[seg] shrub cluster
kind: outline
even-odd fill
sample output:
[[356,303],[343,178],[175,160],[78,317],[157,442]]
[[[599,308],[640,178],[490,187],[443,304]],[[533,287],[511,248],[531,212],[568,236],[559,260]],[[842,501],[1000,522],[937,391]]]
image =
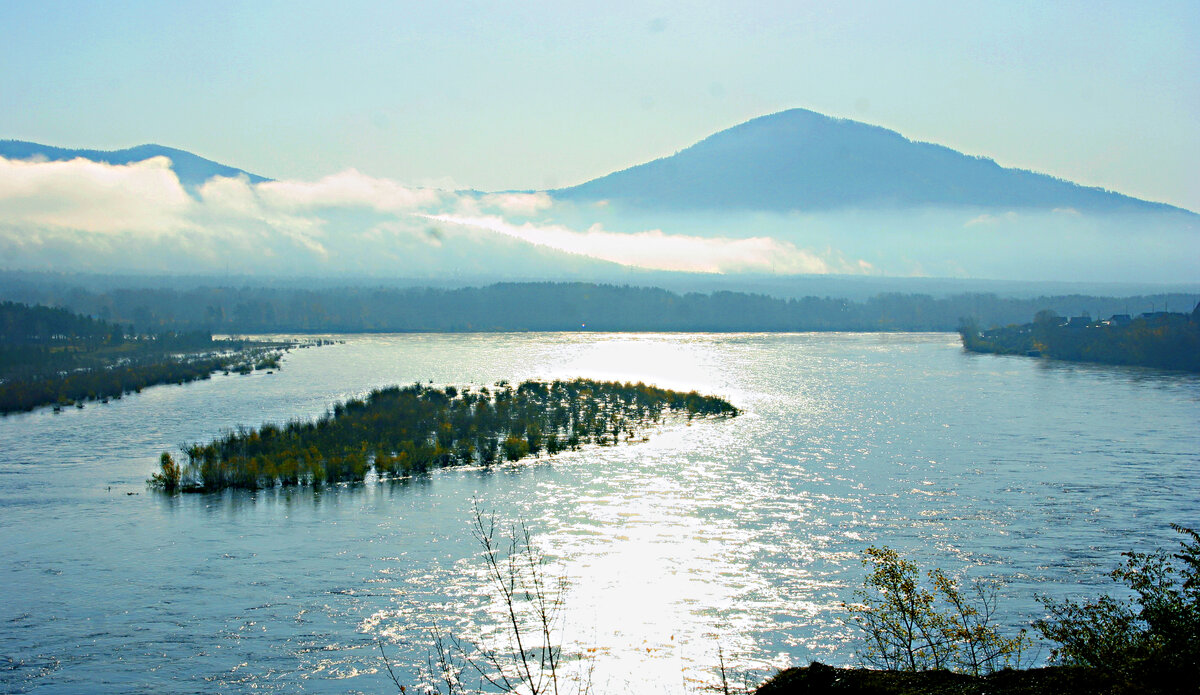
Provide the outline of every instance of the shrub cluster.
[[1184,682],[1194,687],[1200,672],[1200,534],[1192,529],[1173,524],[1175,530],[1184,535],[1179,552],[1124,553],[1125,564],[1111,572],[1112,579],[1125,584],[1132,593],[1126,599],[1107,596],[1085,601],[1040,599],[1050,615],[1034,624],[1044,636],[1058,645],[1051,652],[1052,660],[1065,665],[1090,667],[1113,674],[1131,692],[1170,691]]
[[1019,666],[1022,653],[1031,643],[1023,629],[1011,637],[1002,635],[992,620],[996,605],[996,584],[976,581],[965,594],[960,584],[937,568],[926,573],[933,589],[922,586],[919,568],[888,547],[866,549],[864,564],[872,568],[862,588],[855,592],[856,603],[844,605],[850,615],[850,620],[864,635],[864,646],[857,652],[865,665],[895,671],[915,671],[943,669],[979,676],[1009,666]]
[[[1091,692],[1124,693],[1161,693],[1192,692],[1200,672],[1200,535],[1194,529],[1173,525],[1185,537],[1178,552],[1126,552],[1124,565],[1111,572],[1111,577],[1128,587],[1126,597],[1105,596],[1081,601],[1038,597],[1049,613],[1032,624],[1052,646],[1051,661],[1064,668],[1064,682],[1088,683]],[[1023,651],[1032,644],[1022,629],[1014,636],[1002,636],[992,622],[996,601],[995,585],[976,582],[969,596],[939,569],[925,573],[931,586],[922,585],[919,568],[892,549],[871,547],[865,551],[864,564],[872,568],[852,604],[843,604],[849,613],[848,621],[861,630],[864,640],[858,652],[862,665],[891,672],[952,671],[981,677],[1009,666],[1019,667]],[[899,692],[902,681],[895,681],[879,692]],[[804,673],[802,678],[815,682],[815,673]],[[803,680],[794,673],[788,682]]]
[[441,389],[420,384],[375,390],[363,399],[354,399],[335,406],[332,412],[313,422],[294,421],[282,426],[267,423],[256,429],[240,428],[207,444],[193,444],[182,448],[187,462],[179,466],[168,453],[160,462],[162,470],[150,479],[151,485],[167,491],[213,491],[229,488],[258,489],[266,487],[362,481],[372,469],[380,477],[405,475],[435,466],[518,460],[544,451],[552,454],[588,443],[607,444],[634,437],[639,428],[671,411],[685,417],[736,416],[739,410],[721,398],[666,390],[647,385],[577,379],[551,382],[527,381],[513,388],[506,382],[497,383],[494,390],[448,387]]

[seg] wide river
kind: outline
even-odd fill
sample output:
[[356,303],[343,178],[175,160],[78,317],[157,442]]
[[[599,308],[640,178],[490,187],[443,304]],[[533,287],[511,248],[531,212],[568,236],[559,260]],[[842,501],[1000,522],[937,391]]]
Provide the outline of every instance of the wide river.
[[[470,533],[473,504],[505,523],[524,522],[567,588],[558,635],[568,655],[584,654],[595,693],[695,693],[714,682],[717,664],[760,675],[790,664],[855,662],[855,634],[840,607],[863,579],[862,550],[875,543],[895,547],[923,566],[1002,580],[1000,620],[1015,630],[1040,615],[1036,596],[1093,595],[1119,588],[1105,576],[1125,550],[1177,546],[1171,523],[1200,526],[1200,377],[966,353],[951,334],[582,334],[346,335],[342,344],[292,351],[280,371],[148,389],[139,395],[56,414],[45,410],[0,419],[0,693],[395,692],[379,654],[381,645],[411,693],[430,652],[431,628],[488,646],[503,638],[503,616],[481,572],[480,548]],[[474,384],[573,376],[629,380],[722,395],[746,412],[736,419],[669,425],[639,443],[591,449],[489,469],[447,469],[400,483],[172,497],[146,490],[159,453],[237,426],[320,416],[337,401],[392,383]]]

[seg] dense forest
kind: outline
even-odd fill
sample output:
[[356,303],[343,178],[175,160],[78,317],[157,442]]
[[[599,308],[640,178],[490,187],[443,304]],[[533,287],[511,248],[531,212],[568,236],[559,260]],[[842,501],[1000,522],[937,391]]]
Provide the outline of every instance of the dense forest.
[[969,323],[960,328],[964,347],[975,352],[1040,356],[1063,360],[1144,366],[1166,369],[1200,372],[1200,304],[1190,313],[1157,312],[1133,318],[1126,316],[1114,317],[1115,320],[1091,321],[1087,316],[1067,319],[1050,310],[1039,311],[1032,322],[981,331],[976,325]]
[[33,284],[7,288],[13,299],[64,307],[79,313],[134,326],[139,331],[203,331],[228,334],[292,332],[547,331],[954,331],[966,318],[986,328],[1025,321],[1043,307],[1071,316],[1087,310],[1097,315],[1148,311],[1166,306],[1192,306],[1196,297],[1181,294],[1121,298],[1072,295],[1018,299],[978,293],[940,297],[924,294],[882,293],[860,302],[830,297],[783,298],[739,292],[677,293],[655,288],[582,283],[506,283],[455,289],[440,288],[352,287],[317,289],[258,287],[142,288],[91,290],[69,285]]
[[165,491],[211,492],[227,488],[256,489],[275,486],[318,485],[347,481],[362,482],[372,470],[381,479],[411,474],[436,466],[514,461],[543,452],[550,454],[588,444],[612,444],[637,437],[640,429],[673,413],[685,418],[737,416],[739,410],[721,398],[634,384],[579,379],[553,382],[527,381],[515,387],[500,381],[492,390],[449,387],[442,389],[419,384],[375,390],[365,398],[344,402],[315,422],[294,421],[282,426],[267,423],[256,429],[241,428],[207,444],[185,446],[186,463],[179,465],[167,451],[161,455],[160,470],[148,482]]
[[23,411],[46,405],[82,404],[83,400],[113,399],[155,384],[185,382],[207,378],[216,371],[250,372],[255,369],[278,369],[280,352],[285,346],[277,343],[254,343],[242,340],[214,340],[208,331],[163,331],[139,334],[113,323],[71,313],[65,309],[5,302],[0,303],[0,413]]

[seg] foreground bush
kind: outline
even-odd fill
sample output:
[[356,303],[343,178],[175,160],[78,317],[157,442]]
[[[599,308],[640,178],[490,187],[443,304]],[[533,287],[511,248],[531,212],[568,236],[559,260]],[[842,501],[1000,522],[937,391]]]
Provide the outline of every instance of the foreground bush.
[[873,693],[877,695],[938,694],[1020,695],[1078,693],[1117,695],[1194,693],[1200,691],[1200,533],[1174,524],[1173,529],[1184,535],[1179,552],[1124,553],[1125,563],[1110,574],[1130,590],[1125,598],[1106,596],[1087,601],[1039,599],[1050,613],[1033,624],[1051,644],[1051,667],[1019,669],[1021,654],[1030,644],[1023,630],[1014,637],[1000,635],[991,623],[996,597],[994,585],[974,583],[971,601],[964,600],[961,588],[936,569],[925,574],[931,585],[923,587],[919,568],[888,548],[868,548],[864,562],[872,568],[853,604],[844,604],[850,613],[849,621],[861,630],[865,639],[857,654],[865,668],[837,668],[818,663],[781,672],[758,688],[757,695],[798,695],[812,693]]
[[1022,653],[1030,644],[1024,629],[1011,637],[1002,635],[993,622],[997,598],[996,584],[976,580],[964,594],[963,587],[939,569],[926,572],[931,588],[922,585],[918,567],[891,548],[867,548],[864,563],[873,569],[855,593],[856,603],[842,605],[849,611],[851,623],[863,633],[864,642],[857,654],[864,665],[894,671],[948,670],[977,676],[1010,666],[1019,666]]
[[1179,553],[1171,554],[1161,550],[1150,553],[1126,552],[1125,564],[1111,572],[1111,578],[1125,584],[1132,592],[1132,596],[1123,599],[1106,596],[1086,601],[1040,599],[1051,615],[1034,623],[1043,636],[1058,644],[1051,652],[1051,659],[1060,664],[1090,667],[1116,675],[1132,691],[1155,689],[1166,691],[1186,682],[1194,693],[1200,673],[1200,534],[1189,528],[1173,525],[1174,529],[1185,536]]
[[1114,692],[1112,680],[1105,674],[1094,669],[1061,666],[1027,669],[1002,669],[986,675],[976,676],[941,670],[919,671],[892,671],[857,668],[838,668],[815,662],[808,667],[790,668],[769,679],[755,691],[755,695],[826,695],[830,693],[844,693],[852,695],[1098,695]]

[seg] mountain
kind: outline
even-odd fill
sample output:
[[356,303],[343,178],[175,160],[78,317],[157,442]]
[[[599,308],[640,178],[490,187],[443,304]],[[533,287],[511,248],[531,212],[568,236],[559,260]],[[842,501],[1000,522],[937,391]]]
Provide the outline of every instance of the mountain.
[[800,108],[757,118],[717,133],[676,154],[636,166],[572,187],[550,192],[557,200],[608,201],[628,209],[804,211],[875,208],[961,207],[1050,210],[1068,207],[1080,212],[1150,211],[1188,212],[1166,204],[1150,202],[1029,171],[1001,167],[991,159],[966,155],[937,144],[911,141],[895,131],[855,121],[833,118]]
[[[794,110],[759,118],[716,134],[675,155],[549,194],[559,202],[548,206],[546,196],[419,190],[350,170],[314,181],[247,189],[267,179],[175,149],[150,145],[112,152],[68,149],[0,140],[0,156],[11,159],[64,160],[80,157],[117,165],[165,155],[193,199],[182,201],[172,181],[99,167],[5,167],[8,176],[38,169],[35,185],[0,186],[0,270],[243,275],[257,277],[404,277],[439,282],[466,278],[634,281],[635,273],[672,270],[776,278],[831,274],[1103,283],[1196,283],[1200,259],[1200,214],[995,164],[933,144],[913,142],[885,128]],[[244,177],[202,190],[201,185],[215,177]],[[783,292],[800,291],[789,280]]]
[[0,156],[14,160],[42,159],[50,161],[66,161],[79,158],[115,165],[123,165],[159,156],[167,157],[172,163],[172,167],[184,187],[195,188],[214,176],[233,177],[244,175],[253,183],[268,181],[267,178],[209,160],[183,150],[152,144],[147,144],[121,150],[107,151],[63,148],[16,140],[0,140]]

